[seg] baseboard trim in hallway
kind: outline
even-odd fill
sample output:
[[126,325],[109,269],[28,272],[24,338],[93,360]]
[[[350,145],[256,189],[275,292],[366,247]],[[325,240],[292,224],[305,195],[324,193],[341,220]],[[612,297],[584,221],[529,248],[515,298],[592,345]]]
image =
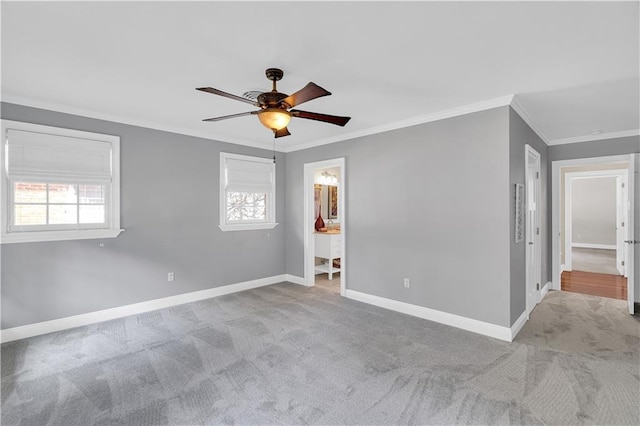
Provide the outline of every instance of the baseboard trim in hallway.
[[552,286],[552,284],[551,282],[547,282],[543,287],[540,293],[540,302],[548,294],[549,290]]
[[0,330],[0,342],[2,343],[73,328],[143,313],[174,306],[229,294],[274,284],[289,280],[292,276],[285,274],[274,276],[192,292],[142,302],[88,313]]
[[345,295],[347,298],[416,317],[451,326],[501,340],[511,342],[516,334],[526,321],[526,312],[521,315],[512,328],[497,325],[466,317],[411,304],[347,289]]

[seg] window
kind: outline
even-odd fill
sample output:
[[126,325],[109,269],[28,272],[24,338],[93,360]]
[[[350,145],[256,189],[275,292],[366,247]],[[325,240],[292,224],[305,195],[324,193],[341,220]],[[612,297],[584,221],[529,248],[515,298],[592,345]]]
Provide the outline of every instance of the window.
[[259,229],[270,229],[276,227],[275,218],[275,166],[272,159],[261,158],[225,153],[220,153],[220,228],[224,231]]
[[122,231],[119,227],[119,137],[3,120],[2,127],[4,142],[2,153],[2,243],[28,242],[115,237]]

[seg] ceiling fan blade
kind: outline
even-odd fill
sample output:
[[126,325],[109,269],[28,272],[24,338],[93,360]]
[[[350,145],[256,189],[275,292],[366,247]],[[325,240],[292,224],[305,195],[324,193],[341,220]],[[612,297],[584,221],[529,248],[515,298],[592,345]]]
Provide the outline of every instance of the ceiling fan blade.
[[334,124],[340,126],[345,126],[349,121],[352,117],[346,117],[330,115],[304,111],[298,110],[290,110],[291,116],[302,118],[320,121],[329,123]]
[[202,121],[208,121],[212,122],[219,121],[232,118],[250,115],[254,115],[258,113],[258,111],[253,111],[249,112],[246,112],[229,115],[224,116],[205,119]]
[[278,130],[274,132],[275,138],[277,138],[287,136],[291,134],[288,130],[286,126],[285,128]]
[[238,96],[216,89],[208,87],[195,88],[197,90],[213,94],[236,100],[243,102],[248,103],[255,106],[260,106],[257,102]]
[[290,107],[294,107],[310,100],[324,96],[331,95],[331,93],[319,86],[312,82],[309,82],[305,87],[284,99],[279,102],[282,103],[286,103]]

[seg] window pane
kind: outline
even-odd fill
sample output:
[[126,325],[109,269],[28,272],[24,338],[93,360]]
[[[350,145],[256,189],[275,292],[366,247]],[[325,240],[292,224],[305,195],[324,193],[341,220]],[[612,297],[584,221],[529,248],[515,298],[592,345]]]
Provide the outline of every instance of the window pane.
[[46,205],[25,205],[15,204],[14,207],[15,214],[14,218],[14,222],[15,226],[34,225],[46,225]]
[[[77,195],[76,186],[71,184],[49,184],[49,203],[66,203],[77,204]],[[61,223],[67,223],[66,221]]]
[[232,192],[227,192],[227,221],[263,221],[267,219],[266,211],[266,205],[267,193],[262,193]]
[[84,224],[88,224],[105,223],[105,209],[104,205],[81,205],[79,208],[79,223]]
[[77,205],[49,205],[49,224],[77,224]]
[[105,187],[102,185],[79,185],[79,202],[82,204],[104,204],[105,200]]
[[16,203],[46,203],[46,184],[44,183],[18,182],[14,182],[14,198]]

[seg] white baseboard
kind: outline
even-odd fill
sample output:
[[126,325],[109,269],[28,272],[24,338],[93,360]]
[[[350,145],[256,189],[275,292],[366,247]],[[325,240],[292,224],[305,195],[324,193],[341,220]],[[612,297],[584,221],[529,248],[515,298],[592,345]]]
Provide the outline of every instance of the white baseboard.
[[566,269],[564,268],[566,268],[565,264],[561,264],[560,267],[560,273],[564,272]]
[[551,282],[547,282],[543,287],[540,292],[539,302],[540,301],[544,300],[543,299],[549,291],[549,290],[552,286],[552,284]]
[[616,245],[595,244],[587,243],[572,243],[571,246],[577,248],[587,248],[600,249],[617,250],[617,249]]
[[285,275],[286,281],[296,284],[306,286],[308,286],[305,281],[303,277],[301,277],[289,274],[287,274]]
[[515,338],[527,321],[528,319],[526,309],[515,322],[510,329],[510,340],[511,342]]
[[506,341],[512,341],[512,332],[511,328],[501,326],[457,315],[407,303],[385,298],[347,289],[345,292],[345,297],[358,301],[428,320],[462,329],[487,336]]
[[0,342],[4,343],[11,341],[49,333],[82,326],[138,314],[174,306],[247,290],[273,284],[288,281],[286,274],[238,283],[157,299],[73,316],[0,330]]
[[[512,326],[511,329],[511,342],[515,338],[527,321],[528,319],[526,309]],[[552,286],[552,282],[547,282],[540,291],[539,296],[539,300],[538,302],[539,304],[549,291],[550,287]]]

